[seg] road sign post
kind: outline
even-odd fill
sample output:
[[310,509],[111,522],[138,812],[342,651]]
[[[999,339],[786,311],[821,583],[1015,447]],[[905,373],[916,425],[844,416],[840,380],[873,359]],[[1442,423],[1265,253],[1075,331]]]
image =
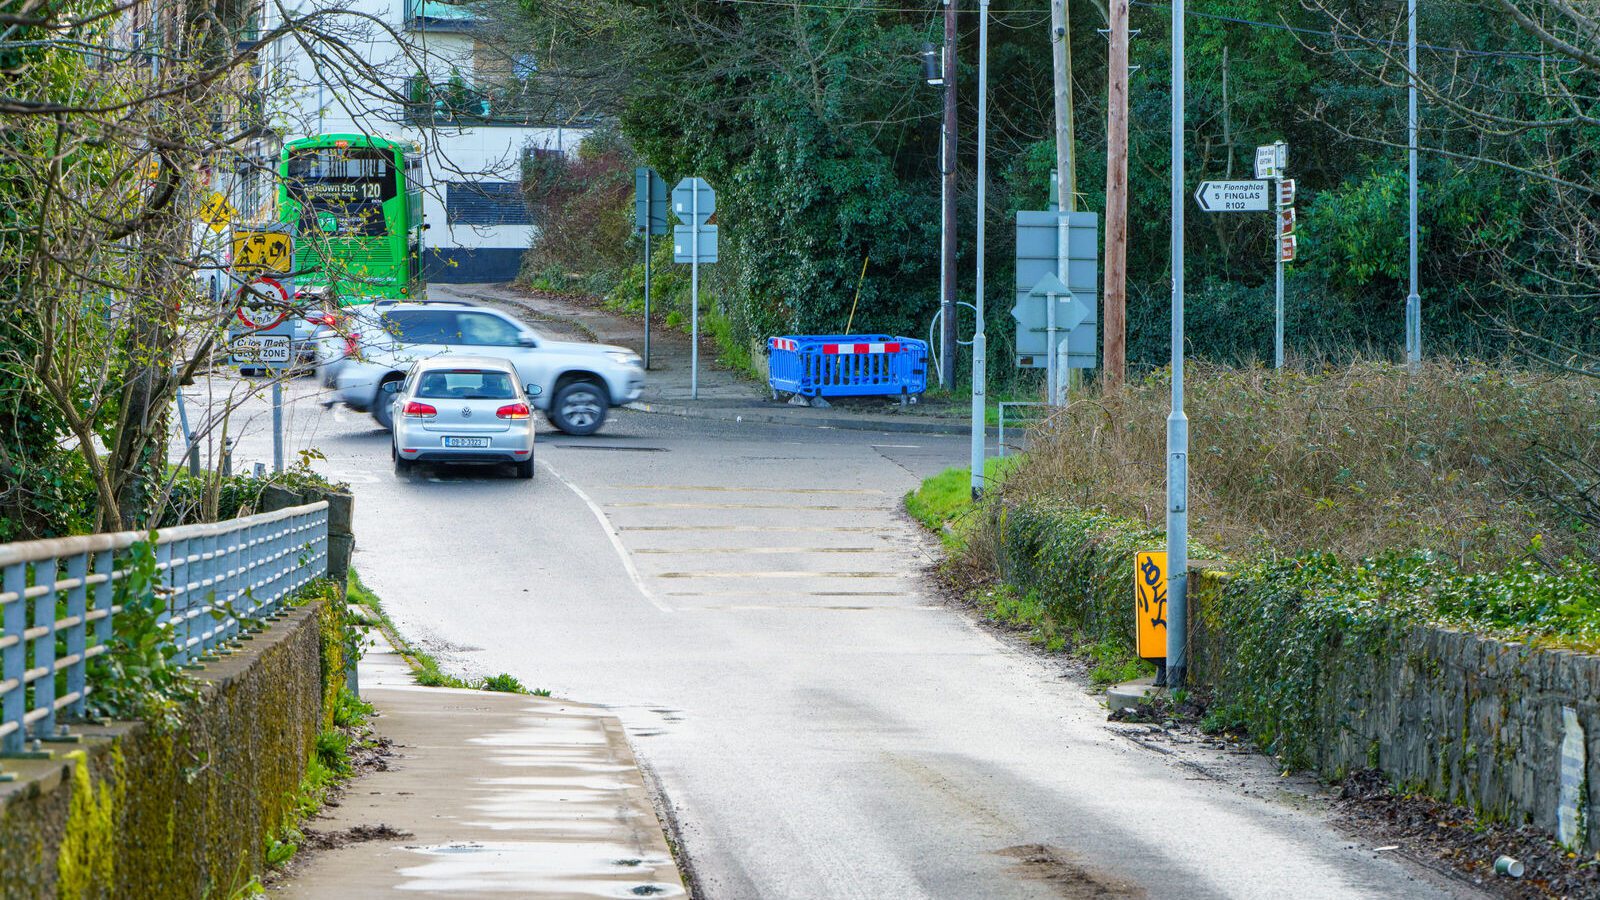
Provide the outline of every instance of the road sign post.
[[[293,333],[292,317],[295,312],[291,305],[292,290],[286,281],[262,275],[240,288],[240,302],[236,317],[240,327],[231,328],[228,341],[231,360],[241,367],[261,368],[275,374],[293,365],[292,337]],[[274,472],[284,471],[283,402],[281,381],[275,376],[271,384]]]
[[698,399],[698,269],[701,262],[713,263],[717,261],[717,227],[707,223],[716,210],[715,192],[703,178],[685,177],[672,191],[673,212],[687,225],[675,227],[675,261],[691,263],[691,399]]
[[650,167],[638,167],[635,171],[635,233],[644,236],[644,310],[643,353],[645,368],[649,370],[651,359],[651,235],[668,233],[668,199],[665,181]]

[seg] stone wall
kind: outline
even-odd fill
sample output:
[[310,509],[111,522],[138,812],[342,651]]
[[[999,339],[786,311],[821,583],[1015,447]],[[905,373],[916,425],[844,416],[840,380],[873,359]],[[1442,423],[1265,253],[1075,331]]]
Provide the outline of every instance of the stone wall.
[[21,777],[0,785],[0,898],[152,897],[171,898],[228,897],[262,869],[264,845],[287,818],[317,736],[328,720],[327,700],[344,670],[336,605],[318,600],[285,613],[239,651],[208,664],[196,674],[205,684],[200,700],[184,712],[180,726],[165,731],[139,722],[80,727],[83,743],[45,745],[55,753],[50,760],[0,760],[0,767]]
[[[1381,639],[1382,653],[1352,643],[1326,647],[1326,680],[1318,686],[1316,704],[1319,734],[1313,750],[1318,771],[1334,779],[1359,768],[1379,768],[1400,784],[1514,823],[1531,823],[1572,846],[1600,850],[1600,828],[1587,827],[1600,813],[1600,657],[1559,650],[1543,650],[1439,627],[1412,625],[1392,627]],[[1205,611],[1226,576],[1197,570],[1191,575],[1195,612],[1191,617],[1191,670],[1196,682],[1211,687],[1221,696],[1252,687],[1226,683],[1230,635],[1219,633]]]

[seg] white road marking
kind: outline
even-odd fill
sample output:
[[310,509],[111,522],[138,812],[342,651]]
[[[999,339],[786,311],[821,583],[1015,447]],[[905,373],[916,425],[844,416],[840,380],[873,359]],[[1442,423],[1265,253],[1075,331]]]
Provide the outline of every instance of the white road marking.
[[635,566],[617,531],[603,511],[589,495],[554,469],[543,459],[539,459],[537,464],[584,502],[604,531],[618,556],[626,572],[640,593],[661,612],[673,612],[672,608],[663,603],[649,588]]

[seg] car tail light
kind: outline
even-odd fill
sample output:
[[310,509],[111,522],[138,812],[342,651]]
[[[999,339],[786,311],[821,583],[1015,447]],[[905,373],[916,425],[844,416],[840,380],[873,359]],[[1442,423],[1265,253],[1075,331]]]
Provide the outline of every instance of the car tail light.
[[307,317],[307,321],[311,324],[330,327],[336,326],[338,321],[334,315],[330,314],[325,314]]
[[500,407],[496,412],[497,417],[503,419],[525,419],[530,417],[531,411],[527,404],[518,402]]
[[345,336],[345,341],[344,352],[345,356],[353,356],[357,355],[361,335],[358,333],[352,333]]
[[408,401],[403,410],[403,415],[407,417],[422,418],[431,418],[437,416],[437,409],[431,405],[414,401]]

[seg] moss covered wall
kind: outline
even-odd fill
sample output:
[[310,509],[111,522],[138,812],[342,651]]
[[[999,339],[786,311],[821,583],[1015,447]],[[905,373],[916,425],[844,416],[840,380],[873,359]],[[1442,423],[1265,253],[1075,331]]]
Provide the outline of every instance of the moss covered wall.
[[[1396,782],[1512,823],[1528,823],[1591,850],[1600,849],[1600,798],[1600,657],[1560,650],[1542,650],[1445,628],[1374,617],[1352,618],[1322,634],[1315,646],[1298,646],[1294,636],[1235,626],[1253,611],[1238,595],[1224,596],[1229,576],[1197,567],[1191,573],[1190,682],[1213,695],[1213,709],[1253,709],[1244,723],[1269,750],[1291,744],[1300,751],[1286,754],[1331,778],[1364,768],[1380,768]],[[1091,640],[1116,637],[1130,642],[1133,622],[1133,548],[1160,548],[1159,534],[1130,531],[1120,522],[1091,515],[1059,517],[1048,511],[1012,508],[988,523],[1004,577],[1021,591],[1038,591],[1046,609]],[[1240,659],[1283,659],[1287,671],[1291,652],[1309,656],[1297,682],[1263,683],[1261,665],[1240,665]],[[1562,744],[1570,733],[1580,753],[1563,755]],[[1569,814],[1565,829],[1559,815],[1564,806]]]
[[318,600],[288,612],[238,652],[211,663],[198,674],[208,685],[179,728],[163,734],[141,723],[82,729],[83,745],[57,745],[56,758],[49,762],[6,762],[6,767],[28,776],[0,794],[0,898],[97,897],[226,898],[261,869],[264,844],[284,820],[331,705],[325,700],[337,692],[344,664],[336,623],[337,605]]

